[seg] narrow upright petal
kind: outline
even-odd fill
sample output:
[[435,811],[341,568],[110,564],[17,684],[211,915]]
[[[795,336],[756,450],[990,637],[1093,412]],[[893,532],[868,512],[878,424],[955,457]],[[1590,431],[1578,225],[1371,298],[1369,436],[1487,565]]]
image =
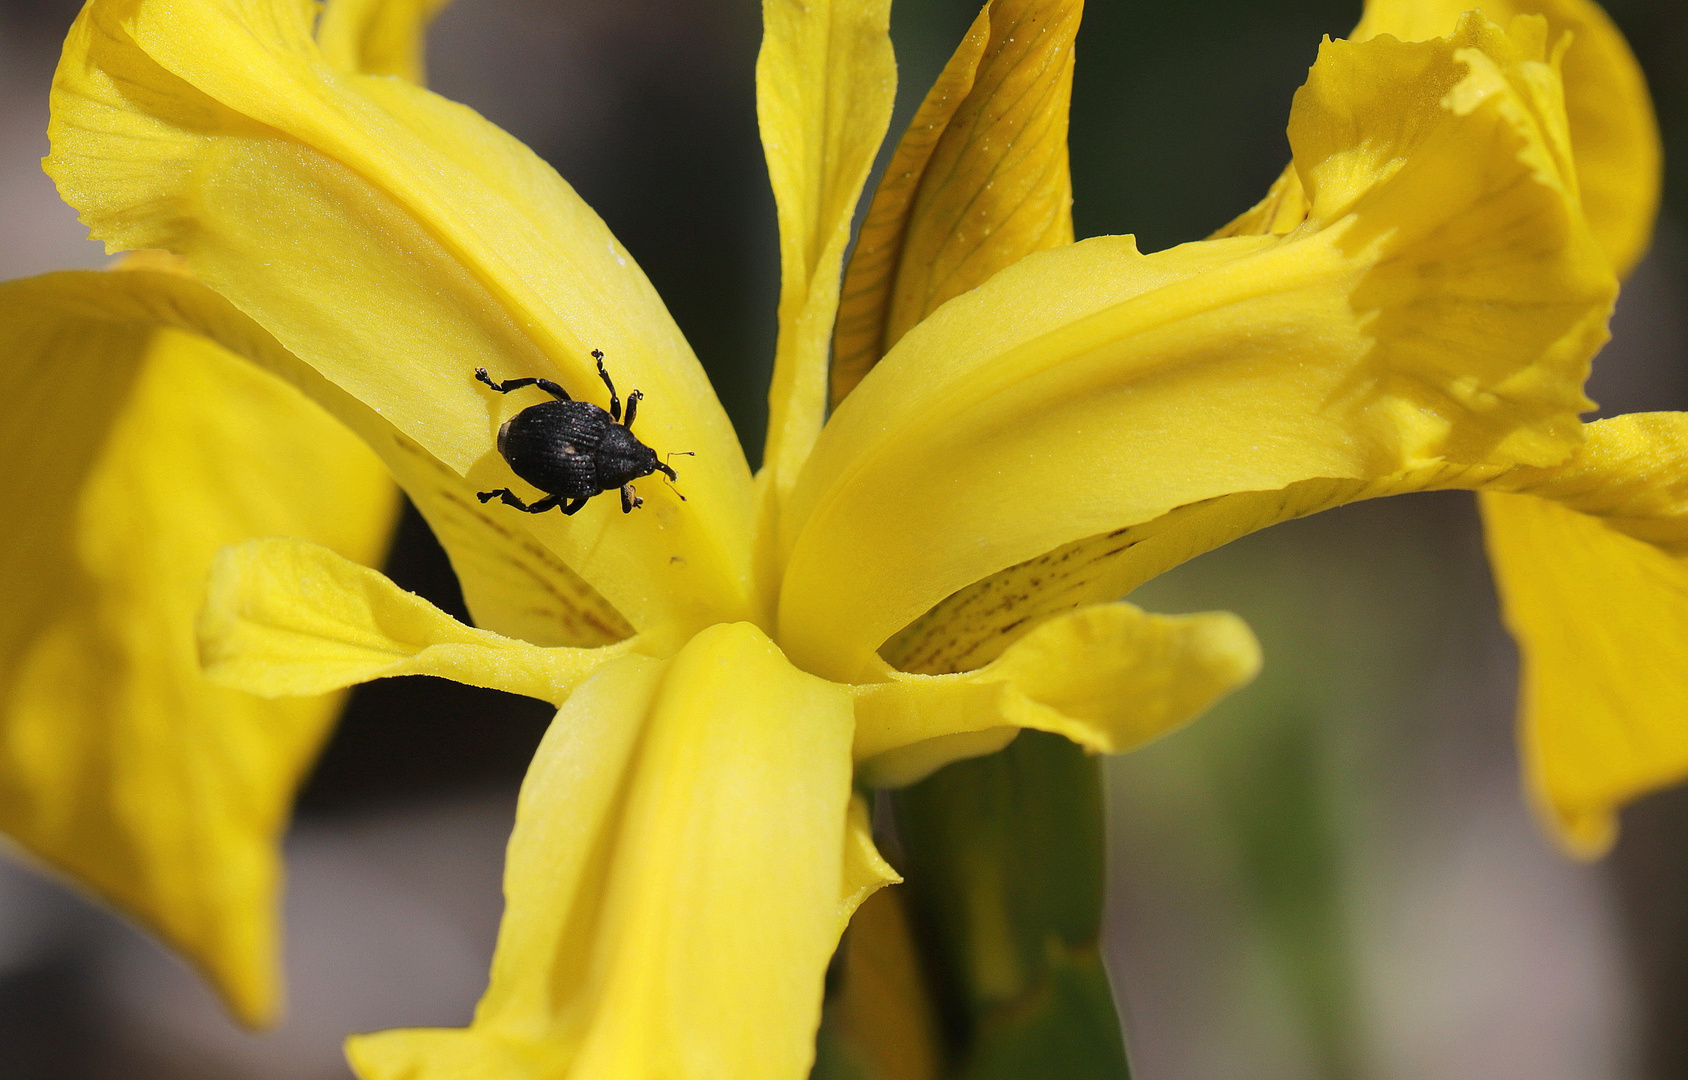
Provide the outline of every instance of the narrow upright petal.
[[352,1039],[348,1055],[364,1080],[440,1080],[482,1077],[516,1080],[803,1080],[811,1063],[825,968],[862,886],[859,834],[846,828],[850,798],[851,699],[848,691],[797,671],[756,629],[740,623],[706,629],[670,662],[630,656],[602,667],[568,700],[553,723],[524,783],[506,866],[506,908],[488,991],[469,1029],[395,1031]]
[[776,492],[788,490],[820,431],[826,410],[828,352],[840,287],[839,275],[858,199],[888,125],[895,94],[896,72],[889,34],[890,0],[763,0],[764,37],[757,64],[757,104],[765,154],[778,212],[781,260],[779,327],[764,464]]
[[1073,242],[1067,136],[1074,42],[1083,8],[1079,0],[993,0],[987,3],[924,101],[887,166],[858,237],[845,278],[834,341],[832,395],[835,406],[906,331],[946,301],[974,287],[1031,252]]
[[1239,490],[1269,490],[1314,477],[1373,479],[1440,461],[1556,464],[1580,441],[1581,384],[1604,333],[1616,285],[1578,210],[1541,24],[1522,22],[1509,34],[1473,16],[1452,40],[1328,42],[1296,102],[1290,134],[1313,213],[1288,237],[1232,237],[1141,256],[1129,238],[1100,238],[1025,258],[914,328],[840,407],[813,455],[781,526],[786,561],[780,620],[781,643],[806,668],[846,681],[858,677],[879,643],[959,588],[1073,540],[1151,520],[1179,506]]
[[0,830],[156,932],[207,974],[237,1016],[251,1025],[272,1019],[279,1005],[277,902],[281,871],[276,849],[300,776],[318,751],[339,707],[338,696],[270,703],[213,685],[200,674],[192,627],[213,555],[219,546],[276,531],[308,537],[360,562],[380,559],[394,515],[393,488],[382,467],[357,438],[289,385],[208,341],[143,317],[102,316],[81,283],[169,277],[121,272],[55,275],[0,284],[0,353],[7,357],[0,437],[10,469],[0,520],[6,535],[0,627]]
[[624,516],[613,499],[598,499],[573,519],[553,514],[521,522],[639,629],[660,624],[679,633],[748,610],[750,487],[742,452],[701,370],[649,283],[600,220],[546,164],[478,115],[400,79],[348,74],[328,63],[311,35],[311,8],[283,0],[93,0],[71,31],[55,83],[49,171],[95,235],[114,248],[164,248],[185,256],[196,274],[264,327],[285,347],[460,477],[484,491],[514,482],[493,444],[501,422],[533,400],[522,394],[496,395],[472,376],[483,365],[497,378],[546,375],[587,401],[609,402],[590,353],[601,349],[624,394],[640,388],[639,435],[659,451],[695,451],[682,471],[686,502],[660,484],[649,484],[643,513]]

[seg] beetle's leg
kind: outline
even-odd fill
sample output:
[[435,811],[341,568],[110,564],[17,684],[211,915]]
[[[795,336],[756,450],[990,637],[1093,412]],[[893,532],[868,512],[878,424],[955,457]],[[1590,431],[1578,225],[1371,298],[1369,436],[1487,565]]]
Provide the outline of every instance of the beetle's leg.
[[609,391],[611,400],[611,407],[610,411],[612,419],[619,422],[621,418],[621,404],[612,380],[604,365],[604,354],[599,350],[593,350],[591,354],[596,361],[598,373]]
[[490,491],[477,493],[477,497],[483,505],[494,498],[498,498],[506,505],[524,511],[529,511],[529,505],[523,502],[514,492],[507,488],[501,488]]
[[627,484],[622,486],[620,490],[623,513],[630,513],[633,509],[643,506],[643,499],[638,496],[632,484]]
[[627,400],[624,426],[630,430],[634,422],[637,406],[643,397],[642,391],[636,389],[630,393]]
[[501,383],[495,382],[489,376],[485,368],[476,368],[475,378],[500,393],[508,393],[514,390],[528,386],[536,385],[559,400],[568,401],[572,400],[569,394],[558,384],[548,379],[529,377],[507,380]]
[[484,504],[496,496],[506,505],[530,514],[537,514],[545,512],[555,507],[562,501],[562,497],[557,495],[549,495],[530,504],[525,503],[509,489],[503,488],[488,492],[478,492],[477,497]]
[[578,498],[562,504],[561,508],[564,515],[571,516],[575,514],[587,504],[588,498]]

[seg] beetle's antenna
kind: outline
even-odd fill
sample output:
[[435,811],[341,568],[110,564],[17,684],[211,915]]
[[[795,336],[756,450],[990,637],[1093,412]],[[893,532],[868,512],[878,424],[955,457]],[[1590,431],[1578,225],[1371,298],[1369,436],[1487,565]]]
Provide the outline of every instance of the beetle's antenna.
[[685,496],[676,489],[670,481],[677,481],[677,475],[671,466],[666,463],[666,459],[675,456],[695,456],[695,452],[689,451],[682,452],[670,452],[665,455],[665,461],[658,465],[658,469],[668,478],[663,482],[683,501],[687,501]]

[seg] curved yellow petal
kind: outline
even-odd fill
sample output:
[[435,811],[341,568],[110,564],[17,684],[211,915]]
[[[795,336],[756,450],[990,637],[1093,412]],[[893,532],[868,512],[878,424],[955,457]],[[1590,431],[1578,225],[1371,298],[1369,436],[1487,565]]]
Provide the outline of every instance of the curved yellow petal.
[[1533,494],[1601,518],[1610,527],[1676,555],[1688,555],[1688,482],[1674,471],[1677,460],[1688,460],[1688,438],[1680,414],[1634,414],[1585,425],[1586,440],[1572,459],[1548,468],[1500,464],[1464,465],[1444,463],[1369,480],[1311,479],[1276,490],[1240,492],[1184,506],[1149,522],[1074,541],[957,591],[892,637],[880,651],[886,661],[900,670],[930,672],[968,671],[989,662],[1043,620],[1079,606],[1115,599],[1172,567],[1259,529],[1356,501],[1431,490],[1484,490]]
[[763,463],[776,494],[789,489],[822,426],[826,411],[828,352],[840,288],[840,270],[859,196],[888,125],[895,95],[896,71],[889,34],[890,0],[763,0],[763,40],[756,67],[757,106],[763,146],[778,213],[781,266],[779,327]]
[[1370,480],[1308,479],[1274,490],[1240,492],[1185,505],[1155,519],[1071,542],[957,590],[896,633],[879,650],[883,659],[899,670],[935,673],[970,671],[988,663],[1048,619],[1084,605],[1113,601],[1173,566],[1260,529],[1355,501],[1416,491],[1476,486],[1508,467],[1440,465]]
[[0,831],[154,931],[208,976],[236,1016],[249,1025],[271,1021],[279,1006],[277,903],[281,872],[277,849],[297,783],[320,748],[341,702],[338,697],[269,703],[210,684],[200,673],[192,627],[217,547],[275,531],[308,537],[358,561],[379,560],[397,508],[387,472],[356,438],[290,386],[208,341],[141,318],[91,314],[88,293],[65,284],[105,278],[119,291],[139,274],[51,275],[0,285],[0,351],[6,358],[0,443],[11,471],[0,508],[6,558],[0,576]]
[[740,623],[709,628],[668,662],[631,656],[605,665],[576,691],[555,719],[524,781],[506,866],[506,909],[487,993],[467,1030],[396,1030],[350,1040],[347,1054],[363,1080],[487,1077],[629,1080],[714,1076],[759,1080],[803,1080],[812,1058],[826,966],[841,932],[845,897],[860,890],[859,876],[843,873],[860,838],[845,827],[850,803],[850,692],[795,670],[760,631]]
[[959,674],[931,675],[887,671],[886,681],[858,687],[855,751],[867,782],[889,787],[912,783],[965,754],[956,740],[929,742],[970,732],[1030,728],[1062,734],[1092,752],[1117,753],[1133,749],[1196,717],[1225,694],[1250,681],[1261,667],[1260,646],[1242,620],[1228,613],[1170,616],[1151,615],[1130,604],[1114,603],[1085,608],[1042,623],[983,668]]
[[207,676],[216,683],[269,698],[322,694],[378,678],[422,674],[539,698],[559,704],[598,666],[629,651],[635,639],[598,649],[544,648],[463,625],[417,595],[402,590],[379,572],[350,561],[323,546],[290,538],[254,539],[222,550],[212,564],[206,602],[197,624],[200,654]]
[[632,638],[634,630],[614,607],[517,522],[480,503],[471,484],[361,403],[288,354],[269,334],[193,278],[182,258],[152,248],[125,254],[119,265],[134,272],[116,275],[76,271],[45,275],[10,287],[29,292],[30,302],[100,322],[172,327],[204,335],[291,382],[340,419],[376,449],[448,555],[470,612],[478,625],[537,645],[591,647]]
[[1688,413],[1639,413],[1588,423],[1586,441],[1575,456],[1558,466],[1547,468],[1519,467],[1459,485],[1484,490],[1533,495],[1600,519],[1614,529],[1676,556],[1688,556]]
[[1468,489],[1483,492],[1484,519],[1506,616],[1525,660],[1520,710],[1520,744],[1529,790],[1554,835],[1573,853],[1598,856],[1612,843],[1616,808],[1640,795],[1688,777],[1688,736],[1681,719],[1688,685],[1676,656],[1688,649],[1688,451],[1688,414],[1637,414],[1591,423],[1579,453],[1558,467],[1437,465],[1371,481],[1327,479],[1305,481],[1277,491],[1244,492],[1184,507],[1152,522],[1075,542],[958,592],[886,643],[884,659],[902,669],[963,672],[986,664],[1073,607],[1124,594],[1165,569],[1252,531],[1354,501],[1427,490]]
[[633,629],[615,608],[517,521],[477,502],[473,485],[383,418],[289,354],[268,333],[218,295],[180,271],[179,261],[151,250],[126,256],[123,264],[136,268],[122,273],[65,271],[7,284],[17,309],[136,331],[164,326],[204,336],[287,380],[357,433],[383,459],[450,555],[471,614],[480,626],[540,645],[594,646],[632,637]]
[[425,34],[428,25],[449,0],[328,0],[316,25],[316,39],[328,63],[347,73],[394,76],[425,86]]
[[993,0],[987,3],[923,102],[887,166],[863,224],[844,279],[833,348],[832,399],[835,406],[906,331],[946,301],[974,287],[1031,252],[1073,242],[1067,134],[1073,67],[1073,44],[1082,12],[1082,0]]
[[1688,555],[1688,483],[1674,472],[1676,460],[1688,460],[1688,438],[1680,414],[1635,414],[1587,424],[1586,440],[1572,459],[1555,467],[1440,464],[1370,480],[1311,479],[1276,490],[1241,492],[1187,505],[1146,523],[1077,540],[957,591],[892,637],[880,652],[898,670],[932,672],[968,671],[989,662],[1045,619],[1080,606],[1115,599],[1178,564],[1262,528],[1357,501],[1432,490],[1486,490],[1537,495],[1602,519],[1608,526],[1675,555]]
[[1583,206],[1594,234],[1622,278],[1643,254],[1651,240],[1662,185],[1662,150],[1655,116],[1643,73],[1622,34],[1594,0],[1367,0],[1363,17],[1351,36],[1359,40],[1386,33],[1405,40],[1421,40],[1453,33],[1461,13],[1476,6],[1502,25],[1518,14],[1545,16],[1553,39],[1569,32],[1570,44],[1561,62],[1567,115]]
[[310,6],[281,0],[93,0],[72,29],[55,83],[48,169],[91,230],[113,248],[163,248],[184,255],[196,274],[273,334],[280,343],[480,491],[515,483],[493,444],[502,421],[543,396],[531,390],[502,397],[473,379],[474,368],[485,365],[495,378],[547,375],[583,399],[608,403],[590,352],[602,349],[623,393],[642,389],[638,434],[659,451],[694,450],[682,471],[688,503],[659,483],[644,485],[644,512],[624,516],[613,498],[596,500],[573,519],[550,513],[517,524],[517,510],[493,508],[513,529],[527,528],[639,629],[660,626],[675,634],[748,610],[751,488],[742,453],[705,377],[649,283],[599,219],[550,168],[519,143],[471,112],[399,79],[338,73],[310,38]]
[[826,428],[781,524],[787,557],[779,623],[782,644],[804,668],[844,681],[858,677],[881,642],[957,589],[1073,540],[1150,520],[1184,504],[1240,490],[1273,489],[1314,477],[1372,479],[1439,461],[1554,464],[1580,440],[1581,381],[1604,332],[1616,286],[1576,207],[1554,121],[1553,78],[1537,24],[1516,39],[1473,17],[1453,41],[1327,43],[1291,118],[1292,144],[1314,211],[1289,237],[1232,237],[1141,256],[1128,238],[1101,238],[1025,258],[916,326],[844,403]]

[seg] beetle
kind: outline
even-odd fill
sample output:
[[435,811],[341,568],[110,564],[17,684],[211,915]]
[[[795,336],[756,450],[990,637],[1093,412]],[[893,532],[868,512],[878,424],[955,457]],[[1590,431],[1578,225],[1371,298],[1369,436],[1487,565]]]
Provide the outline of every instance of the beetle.
[[494,498],[521,511],[537,515],[558,506],[566,516],[575,514],[595,495],[619,487],[624,514],[644,504],[630,482],[658,471],[677,481],[676,472],[630,432],[642,394],[637,388],[629,394],[624,422],[621,402],[600,350],[591,351],[599,374],[609,391],[611,406],[608,411],[593,403],[574,400],[561,386],[548,379],[527,377],[495,382],[483,367],[476,369],[474,378],[501,394],[534,385],[558,399],[527,407],[500,426],[496,443],[498,451],[515,474],[548,494],[529,505],[508,488],[476,493],[482,505]]

